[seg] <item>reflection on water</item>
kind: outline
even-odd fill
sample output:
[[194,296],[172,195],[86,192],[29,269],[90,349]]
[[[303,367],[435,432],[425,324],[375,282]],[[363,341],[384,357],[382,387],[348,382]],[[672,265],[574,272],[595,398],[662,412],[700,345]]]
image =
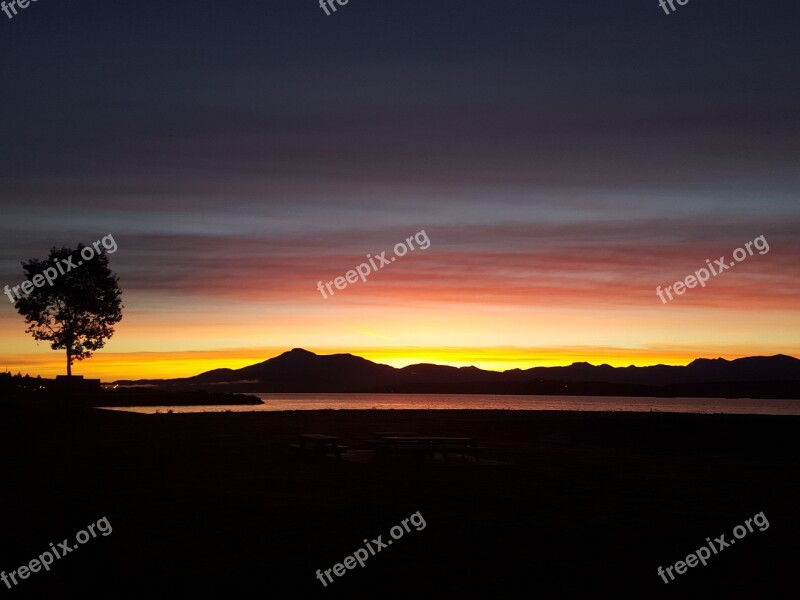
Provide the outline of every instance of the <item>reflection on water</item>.
[[639,397],[475,395],[433,394],[254,394],[264,401],[265,405],[211,406],[175,406],[115,408],[109,409],[141,413],[239,412],[338,409],[343,410],[390,409],[400,410],[412,409],[529,410],[562,410],[595,411],[705,413],[793,415],[800,415],[800,400],[768,400],[705,398],[661,398]]

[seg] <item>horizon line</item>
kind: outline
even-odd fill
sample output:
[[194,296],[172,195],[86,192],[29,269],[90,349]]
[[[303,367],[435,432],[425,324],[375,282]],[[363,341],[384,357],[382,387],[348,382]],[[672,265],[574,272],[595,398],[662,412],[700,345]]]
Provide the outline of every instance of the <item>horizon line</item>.
[[[721,356],[696,356],[684,359],[680,362],[675,361],[665,362],[644,362],[647,364],[618,364],[611,364],[607,362],[591,362],[591,360],[576,360],[562,364],[536,364],[522,367],[518,366],[502,369],[485,367],[474,364],[451,364],[407,359],[401,360],[402,366],[388,362],[397,362],[397,359],[383,362],[379,359],[369,358],[361,354],[373,355],[382,353],[379,349],[344,351],[339,350],[327,353],[317,352],[299,346],[288,350],[282,350],[266,358],[260,357],[236,358],[234,362],[253,361],[233,367],[219,366],[193,371],[189,374],[165,376],[126,376],[96,377],[96,369],[86,369],[89,374],[81,375],[89,379],[99,379],[104,382],[126,381],[184,379],[219,369],[235,370],[260,364],[298,350],[318,356],[351,356],[384,366],[400,369],[412,366],[427,365],[465,369],[471,368],[489,372],[503,373],[516,370],[524,371],[536,368],[563,368],[583,364],[593,367],[628,368],[640,368],[661,366],[668,367],[685,367],[698,360],[722,360],[728,362],[746,358],[772,358],[783,356],[797,360],[800,360],[797,356],[784,352],[769,354],[749,354]],[[243,349],[167,351],[146,351],[131,353],[100,353],[87,360],[95,363],[112,362],[112,358],[121,357],[130,358],[134,355],[196,355],[242,353],[252,353],[255,349]],[[61,372],[52,374],[44,373],[31,374],[29,371],[24,374],[18,368],[16,374],[36,378],[51,379],[58,375],[65,375]],[[59,356],[55,362],[52,351],[44,355],[31,355],[36,357],[47,356],[45,363],[58,362],[60,366],[57,370],[64,371],[63,358]],[[83,363],[89,366],[90,362],[79,361],[73,364],[73,372],[79,370]],[[2,372],[14,375],[7,364]],[[460,349],[464,351],[488,350],[489,349]],[[106,361],[96,360],[105,357]],[[196,362],[206,362],[211,359]],[[430,354],[437,354],[436,350]]]

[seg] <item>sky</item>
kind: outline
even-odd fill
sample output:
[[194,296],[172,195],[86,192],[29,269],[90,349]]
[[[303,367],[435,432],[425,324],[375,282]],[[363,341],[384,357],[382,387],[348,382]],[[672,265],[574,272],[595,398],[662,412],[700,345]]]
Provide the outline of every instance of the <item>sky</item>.
[[[9,19],[0,12],[0,287],[24,281],[20,261],[45,257],[52,246],[74,246],[112,235],[119,249],[108,257],[123,291],[123,319],[104,349],[72,368],[74,373],[106,379],[188,376],[217,367],[243,367],[299,346],[318,353],[350,352],[394,366],[425,362],[501,370],[584,361],[616,365],[685,364],[696,358],[800,353],[800,39],[796,33],[800,5],[786,0],[690,2],[667,15],[656,0],[521,2],[351,0],[328,17],[315,0],[268,2],[39,0]],[[32,339],[10,301],[0,295],[0,369],[50,376],[65,373],[64,353]],[[666,303],[655,293],[719,259],[761,236],[768,246]],[[422,231],[429,242],[339,290],[335,279]]]

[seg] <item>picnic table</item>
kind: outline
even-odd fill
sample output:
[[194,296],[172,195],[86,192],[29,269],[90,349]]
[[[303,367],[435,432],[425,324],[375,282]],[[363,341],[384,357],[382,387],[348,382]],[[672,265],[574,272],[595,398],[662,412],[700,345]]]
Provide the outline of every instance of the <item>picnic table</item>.
[[391,456],[410,455],[433,460],[435,454],[442,454],[445,460],[448,461],[448,453],[461,453],[463,459],[468,454],[475,456],[476,461],[480,461],[480,455],[485,449],[478,446],[474,438],[467,437],[387,435],[372,441],[377,456]]
[[310,455],[315,455],[324,456],[328,454],[334,453],[337,458],[341,458],[341,453],[347,450],[347,447],[339,444],[339,437],[322,434],[311,433],[299,434],[300,444],[290,444],[290,448],[298,452]]

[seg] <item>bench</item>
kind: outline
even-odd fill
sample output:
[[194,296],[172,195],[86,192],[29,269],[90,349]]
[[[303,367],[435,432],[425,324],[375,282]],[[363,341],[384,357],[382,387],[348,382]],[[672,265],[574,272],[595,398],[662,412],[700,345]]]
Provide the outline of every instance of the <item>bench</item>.
[[410,456],[432,460],[437,453],[442,454],[446,462],[450,453],[460,453],[463,459],[468,455],[473,456],[478,463],[486,448],[478,445],[473,438],[461,438],[436,436],[432,437],[386,435],[369,443],[373,448],[377,459],[392,457]]
[[339,439],[338,437],[321,434],[300,434],[300,443],[296,444],[289,444],[289,449],[294,453],[300,455],[314,457],[323,457],[329,454],[335,454],[338,460],[341,458],[341,454],[346,452],[349,448],[338,443]]

